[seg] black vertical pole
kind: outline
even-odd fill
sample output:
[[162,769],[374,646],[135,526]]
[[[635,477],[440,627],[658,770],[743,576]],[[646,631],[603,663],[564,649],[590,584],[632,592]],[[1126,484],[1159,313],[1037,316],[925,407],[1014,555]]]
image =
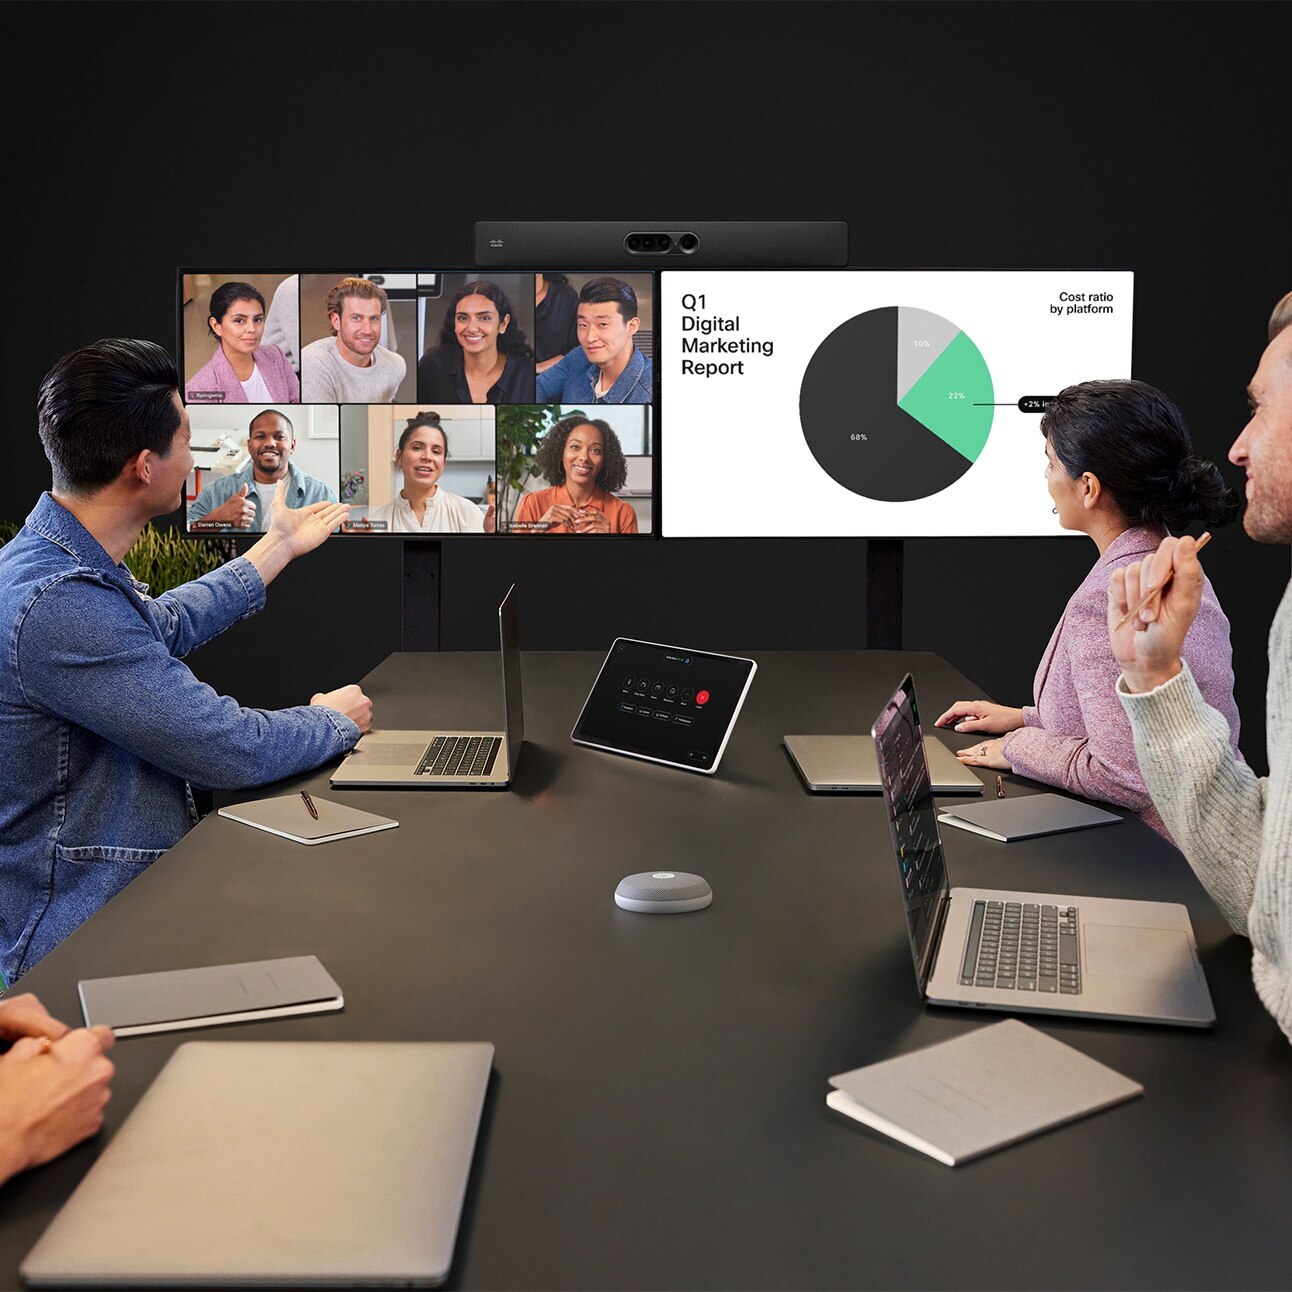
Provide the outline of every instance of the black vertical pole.
[[867,541],[866,574],[866,649],[902,650],[903,616],[904,548],[903,539],[873,539]]
[[439,651],[441,638],[441,541],[405,540],[402,545],[402,649],[406,651]]

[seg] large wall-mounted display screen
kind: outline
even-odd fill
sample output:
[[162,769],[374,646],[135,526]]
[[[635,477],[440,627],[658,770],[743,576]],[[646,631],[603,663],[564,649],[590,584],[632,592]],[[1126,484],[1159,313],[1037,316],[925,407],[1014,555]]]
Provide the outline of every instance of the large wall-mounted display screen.
[[1052,535],[1061,533],[1043,478],[1045,455],[1038,424],[1046,396],[1087,379],[1128,378],[1131,374],[1133,274],[1114,271],[714,271],[664,271],[661,289],[661,364],[665,452],[661,459],[662,534],[667,537],[870,537]]
[[425,269],[417,271],[290,270],[185,269],[179,275],[179,345],[184,398],[192,427],[196,468],[186,485],[185,511],[190,534],[251,534],[265,530],[275,489],[285,480],[289,507],[338,498],[352,507],[343,533],[364,537],[516,534],[540,538],[650,535],[657,527],[654,504],[657,415],[655,363],[655,279],[654,272]]
[[791,537],[1052,536],[1062,534],[1043,480],[1045,453],[1038,425],[1048,397],[1081,380],[1130,377],[1134,275],[1126,271],[769,270],[557,271],[443,268],[414,271],[187,270],[180,273],[180,353],[197,466],[185,494],[188,533],[254,533],[265,529],[276,482],[286,478],[290,506],[337,497],[352,507],[343,534],[356,537]]

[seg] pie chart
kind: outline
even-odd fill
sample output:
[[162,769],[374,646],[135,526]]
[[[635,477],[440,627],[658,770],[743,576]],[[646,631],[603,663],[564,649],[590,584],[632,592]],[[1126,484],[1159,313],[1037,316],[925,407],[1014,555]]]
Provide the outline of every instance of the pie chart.
[[937,494],[962,477],[976,461],[987,442],[992,425],[994,393],[990,372],[976,344],[954,323],[928,310],[899,305],[869,310],[842,323],[822,341],[806,368],[800,392],[800,421],[806,443],[819,465],[834,481],[855,494],[878,501],[906,502]]

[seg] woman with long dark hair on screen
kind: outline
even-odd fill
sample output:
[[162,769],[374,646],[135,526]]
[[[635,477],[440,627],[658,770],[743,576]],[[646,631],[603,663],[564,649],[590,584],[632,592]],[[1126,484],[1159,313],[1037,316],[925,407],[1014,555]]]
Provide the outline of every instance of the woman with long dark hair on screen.
[[207,330],[216,341],[215,355],[186,382],[185,397],[189,403],[300,403],[300,383],[286,355],[275,345],[262,344],[266,313],[264,296],[250,283],[231,281],[219,285],[210,296]]
[[637,534],[637,516],[630,505],[613,495],[626,483],[627,462],[617,435],[606,421],[577,415],[561,419],[547,432],[536,452],[536,469],[553,487],[522,496],[512,528],[513,533],[610,534]]
[[435,533],[495,532],[495,508],[491,502],[483,515],[471,500],[446,490],[439,482],[449,457],[447,436],[438,413],[426,410],[410,419],[399,439],[394,461],[403,478],[403,485],[391,503],[372,510],[367,519],[383,532]]
[[466,283],[448,302],[438,343],[423,354],[418,364],[418,400],[462,404],[533,403],[535,380],[533,350],[517,321],[506,293],[495,283],[481,280]]
[[[1099,559],[1069,601],[1038,666],[1033,706],[1014,708],[981,700],[957,701],[937,719],[936,725],[984,735],[982,742],[957,752],[963,763],[1016,773],[1088,797],[1131,808],[1159,833],[1170,837],[1147,792],[1137,764],[1129,722],[1114,689],[1121,671],[1108,642],[1107,589],[1111,572],[1153,554],[1164,537],[1197,522],[1212,528],[1235,519],[1238,501],[1213,464],[1196,457],[1182,413],[1162,392],[1137,380],[1089,381],[1066,388],[1051,403],[1041,419],[1047,462],[1045,477],[1061,527],[1087,534],[1099,549]],[[1238,752],[1239,714],[1234,700],[1228,620],[1207,580],[1200,610],[1184,642],[1183,653],[1208,704],[1227,719],[1231,746]],[[1011,588],[997,591],[1007,603]]]

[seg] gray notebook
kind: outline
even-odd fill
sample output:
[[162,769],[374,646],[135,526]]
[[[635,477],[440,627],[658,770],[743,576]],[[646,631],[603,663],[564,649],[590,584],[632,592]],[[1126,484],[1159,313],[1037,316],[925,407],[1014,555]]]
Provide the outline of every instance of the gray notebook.
[[310,1013],[339,1011],[345,1005],[341,990],[314,955],[87,980],[77,983],[86,1026],[105,1024],[119,1037]]
[[230,819],[303,844],[312,845],[394,828],[398,821],[318,797],[311,798],[319,818],[312,817],[299,793],[270,799],[246,802],[219,809],[218,814]]
[[1046,1130],[1143,1094],[1143,1087],[1074,1049],[1017,1020],[1007,1020],[923,1049],[830,1078],[834,1091],[827,1096],[827,1105],[947,1165],[957,1165]]
[[981,803],[956,807],[939,813],[938,819],[941,823],[1007,842],[1051,834],[1117,823],[1122,819],[1114,814],[1059,794],[1042,793],[986,801]]

